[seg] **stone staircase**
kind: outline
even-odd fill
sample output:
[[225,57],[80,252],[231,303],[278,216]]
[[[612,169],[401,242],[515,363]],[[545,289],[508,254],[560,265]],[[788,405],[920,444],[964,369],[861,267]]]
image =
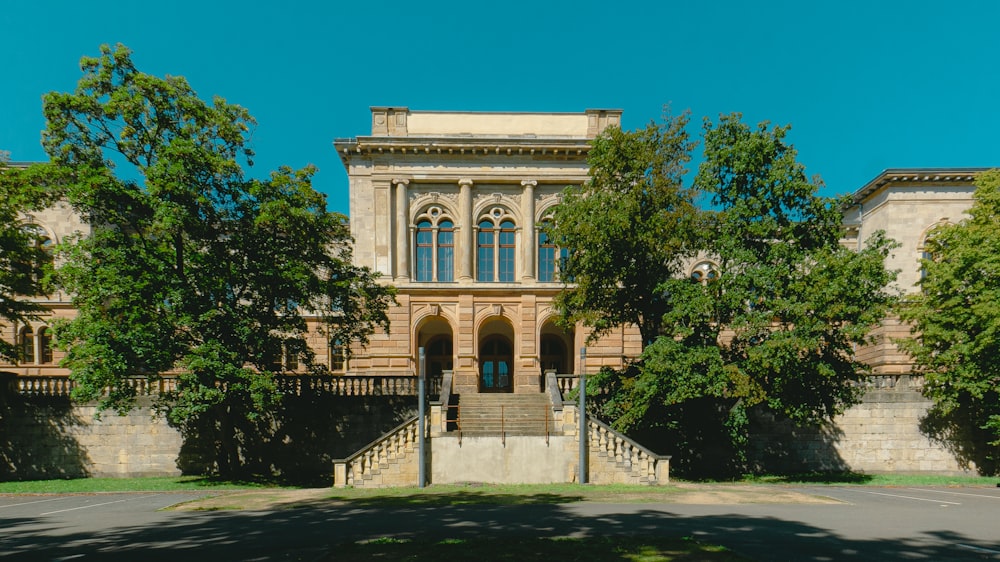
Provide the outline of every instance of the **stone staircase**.
[[548,435],[553,432],[555,424],[551,404],[547,395],[542,393],[506,394],[467,394],[459,396],[458,405],[459,427],[463,435],[480,436]]

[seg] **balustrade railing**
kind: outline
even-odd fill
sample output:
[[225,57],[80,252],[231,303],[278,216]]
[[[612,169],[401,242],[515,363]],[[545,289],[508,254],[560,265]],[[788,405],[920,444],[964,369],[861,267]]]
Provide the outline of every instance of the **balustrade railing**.
[[605,457],[636,477],[639,482],[651,484],[666,484],[669,480],[669,463],[671,456],[656,454],[624,435],[596,419],[588,416],[588,434],[591,451]]
[[393,461],[399,459],[406,454],[416,451],[418,444],[419,419],[415,416],[345,459],[334,459],[333,487],[348,487],[363,486],[364,481],[370,481]]
[[573,374],[555,374],[555,380],[559,390],[562,393],[563,397],[578,386],[579,380],[579,375]]
[[[359,376],[310,375],[278,375],[275,382],[282,393],[297,395],[316,393],[340,396],[417,396],[417,378],[413,376],[381,375]],[[11,377],[11,389],[25,396],[57,396],[68,397],[76,384],[67,375],[19,375]],[[176,391],[178,387],[178,377],[169,374],[157,378],[135,377],[127,379],[127,383],[134,388],[139,395],[153,395]],[[430,377],[428,381],[427,394],[433,396],[440,394],[442,385],[441,377]]]

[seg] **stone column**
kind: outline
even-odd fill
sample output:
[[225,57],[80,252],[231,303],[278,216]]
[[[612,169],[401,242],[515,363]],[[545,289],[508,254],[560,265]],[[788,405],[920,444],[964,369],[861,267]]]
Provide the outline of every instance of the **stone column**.
[[521,210],[524,221],[522,230],[522,280],[534,280],[536,276],[535,271],[536,240],[535,225],[535,202],[534,189],[537,184],[536,180],[522,180],[523,191],[521,197]]
[[409,233],[408,200],[407,190],[409,179],[392,179],[395,187],[395,222],[396,226],[395,255],[396,260],[395,274],[397,279],[409,280]]
[[473,276],[473,258],[475,254],[474,235],[475,217],[472,216],[472,196],[471,191],[473,183],[472,179],[462,179],[458,181],[460,188],[459,196],[460,228],[460,240],[458,245],[459,269],[459,279],[469,281]]

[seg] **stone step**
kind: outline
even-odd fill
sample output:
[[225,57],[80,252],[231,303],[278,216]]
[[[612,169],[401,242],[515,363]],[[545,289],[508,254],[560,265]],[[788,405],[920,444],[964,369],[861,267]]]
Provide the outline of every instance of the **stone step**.
[[507,435],[543,435],[552,431],[554,421],[550,403],[547,395],[540,393],[528,394],[469,394],[459,397],[460,424],[463,433],[473,435],[499,435],[503,433]]

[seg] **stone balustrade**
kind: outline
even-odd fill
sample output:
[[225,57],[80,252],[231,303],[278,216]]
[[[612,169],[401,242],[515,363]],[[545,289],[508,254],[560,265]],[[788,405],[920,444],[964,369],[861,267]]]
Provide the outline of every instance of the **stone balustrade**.
[[579,375],[571,374],[556,374],[555,379],[557,386],[563,397],[564,396],[577,387],[579,382]]
[[[287,394],[299,395],[313,393],[341,396],[417,396],[417,382],[416,376],[381,375],[351,376],[319,375],[293,375],[278,375],[275,380],[280,391]],[[26,396],[46,396],[69,397],[75,383],[68,375],[11,375],[11,390]],[[134,377],[128,379],[128,384],[135,388],[138,395],[153,395],[176,391],[178,387],[178,377],[169,374],[158,378]],[[440,394],[442,383],[440,378],[429,378],[426,393],[432,396]]]
[[589,465],[589,482],[596,484],[620,483],[660,485],[669,483],[669,468],[670,456],[657,455],[609,426],[588,415],[588,434],[590,454]]
[[413,417],[360,450],[348,458],[334,460],[333,487],[371,487],[411,486],[417,483],[418,477],[417,449],[419,421],[417,417]]

